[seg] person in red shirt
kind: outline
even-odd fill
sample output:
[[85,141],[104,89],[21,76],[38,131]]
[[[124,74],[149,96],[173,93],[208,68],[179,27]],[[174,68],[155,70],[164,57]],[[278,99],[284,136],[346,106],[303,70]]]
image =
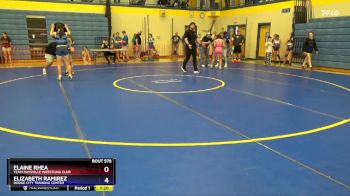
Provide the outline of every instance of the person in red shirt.
[[5,60],[5,64],[9,64],[8,63],[12,64],[12,43],[11,39],[6,32],[3,32],[2,37],[1,36],[0,40],[2,47],[2,49]]

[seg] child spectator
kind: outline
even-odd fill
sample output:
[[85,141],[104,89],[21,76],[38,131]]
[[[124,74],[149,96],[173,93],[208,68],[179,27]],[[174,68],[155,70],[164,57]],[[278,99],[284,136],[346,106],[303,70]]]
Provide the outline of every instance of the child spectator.
[[153,53],[155,50],[155,39],[154,39],[152,34],[150,33],[149,32],[148,47],[148,54],[149,52],[148,56],[151,57],[153,57]]
[[178,32],[176,32],[174,36],[172,38],[172,47],[173,55],[179,56],[177,55],[179,55],[178,53],[179,45],[181,38],[178,34]]
[[88,48],[85,46],[84,45],[82,52],[82,56],[84,65],[86,65],[90,64],[91,60],[90,52]]
[[268,39],[265,44],[266,48],[265,53],[266,51],[265,58],[265,65],[271,65],[272,57],[273,46],[272,39],[269,35]]

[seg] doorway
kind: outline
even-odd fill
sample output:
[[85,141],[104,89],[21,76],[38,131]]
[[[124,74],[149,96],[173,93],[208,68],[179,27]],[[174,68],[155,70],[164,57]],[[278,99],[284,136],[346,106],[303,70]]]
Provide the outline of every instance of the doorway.
[[259,24],[258,25],[258,32],[257,41],[256,58],[259,59],[260,59],[265,57],[265,44],[267,40],[267,39],[270,35],[270,30],[271,24],[269,23],[261,23]]
[[34,59],[40,59],[44,58],[44,49],[48,43],[47,34],[46,24],[46,20],[45,16],[27,16],[26,18],[28,34],[29,44],[31,52],[31,58]]

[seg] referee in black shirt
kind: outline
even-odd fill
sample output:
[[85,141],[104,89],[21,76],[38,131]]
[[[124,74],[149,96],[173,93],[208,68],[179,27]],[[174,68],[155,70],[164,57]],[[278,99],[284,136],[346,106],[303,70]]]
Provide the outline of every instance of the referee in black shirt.
[[199,71],[197,65],[197,53],[196,42],[197,38],[196,31],[196,24],[193,22],[191,22],[189,26],[190,27],[189,30],[186,31],[184,35],[184,39],[186,46],[185,45],[186,51],[186,57],[184,60],[183,65],[181,68],[183,72],[187,72],[186,65],[192,55],[193,60],[194,74],[199,74]]

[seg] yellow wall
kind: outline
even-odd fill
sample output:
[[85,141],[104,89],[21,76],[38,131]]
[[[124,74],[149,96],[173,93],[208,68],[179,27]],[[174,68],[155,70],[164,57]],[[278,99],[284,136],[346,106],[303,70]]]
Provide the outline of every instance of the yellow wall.
[[[124,29],[129,35],[129,39],[131,39],[133,33],[137,32],[144,29],[144,18],[149,14],[149,32],[152,33],[156,40],[156,46],[161,56],[162,55],[169,55],[171,48],[171,39],[172,17],[174,20],[174,24],[173,29],[174,33],[179,32],[180,37],[184,32],[185,25],[187,25],[193,20],[198,26],[199,33],[203,34],[209,30],[211,23],[212,19],[207,17],[200,18],[200,12],[193,12],[194,16],[190,16],[190,11],[172,10],[165,10],[167,16],[163,17],[160,17],[160,9],[133,8],[119,7],[113,7],[112,12],[112,22],[113,32],[120,32]],[[130,9],[134,10],[131,13]]]
[[[316,18],[332,17],[339,16],[350,16],[350,0],[314,0],[312,1],[313,9],[313,17]],[[324,12],[329,11],[331,12],[326,13]],[[332,15],[335,14],[338,13],[337,15]]]
[[[220,31],[223,29],[227,29],[227,25],[233,25],[246,24],[246,45],[245,56],[248,58],[256,58],[257,39],[258,33],[258,23],[271,23],[270,34],[279,34],[282,41],[281,52],[284,56],[285,43],[289,37],[292,31],[292,24],[294,8],[294,4],[293,1],[288,1],[279,3],[250,7],[239,9],[235,9],[221,12],[221,16],[218,19],[215,26],[216,31]],[[282,14],[281,11],[284,8],[291,8],[291,13]]]

